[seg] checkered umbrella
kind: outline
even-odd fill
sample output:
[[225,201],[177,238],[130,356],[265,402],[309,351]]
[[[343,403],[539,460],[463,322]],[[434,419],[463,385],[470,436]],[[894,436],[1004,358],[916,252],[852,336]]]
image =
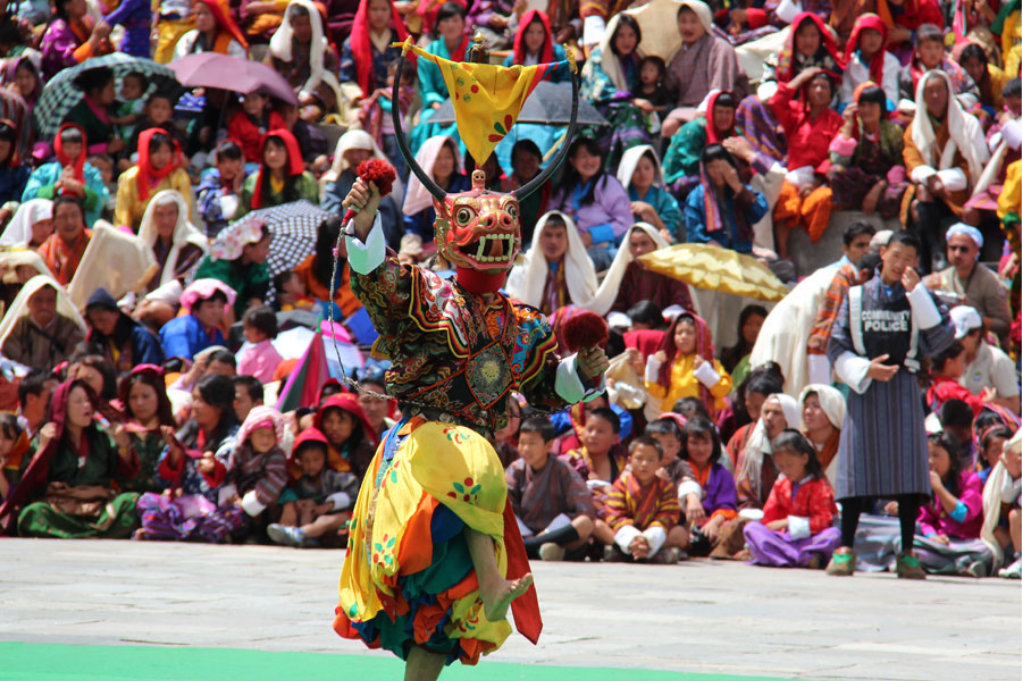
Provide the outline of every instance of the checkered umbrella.
[[238,229],[244,223],[254,220],[262,221],[267,227],[273,238],[267,263],[271,278],[281,272],[292,270],[314,251],[319,225],[332,214],[305,200],[300,200],[273,207],[253,211],[226,228],[217,236],[217,241],[228,238],[234,229]]
[[105,56],[89,59],[74,67],[62,70],[47,83],[33,111],[37,129],[37,139],[53,138],[68,114],[83,98],[83,94],[74,84],[75,79],[84,71],[104,67],[111,69],[117,79],[133,72],[141,73],[164,89],[172,84],[179,94],[180,87],[177,83],[174,72],[168,67],[149,59],[130,56],[120,52]]

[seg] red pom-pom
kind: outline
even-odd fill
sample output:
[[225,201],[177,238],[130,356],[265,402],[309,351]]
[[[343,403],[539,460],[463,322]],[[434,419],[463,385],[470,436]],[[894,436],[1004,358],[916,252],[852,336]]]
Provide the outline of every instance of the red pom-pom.
[[380,159],[374,158],[363,162],[358,166],[357,171],[358,176],[365,182],[373,182],[379,191],[381,196],[387,196],[393,190],[393,184],[396,179],[396,171],[387,161]]
[[565,321],[561,333],[564,343],[570,352],[577,352],[581,350],[598,346],[603,346],[609,340],[609,328],[604,318],[592,312],[585,311],[577,314]]

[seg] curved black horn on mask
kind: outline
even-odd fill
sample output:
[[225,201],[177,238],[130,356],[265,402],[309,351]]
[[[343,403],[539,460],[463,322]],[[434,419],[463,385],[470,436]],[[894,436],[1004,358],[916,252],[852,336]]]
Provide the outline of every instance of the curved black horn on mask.
[[522,187],[511,192],[519,201],[523,200],[539,189],[563,163],[575,134],[579,101],[579,74],[575,73],[571,75],[572,91],[572,106],[569,126],[561,147],[552,161],[532,180]]
[[[410,169],[434,198],[442,203],[447,193],[420,167],[411,153],[402,127],[400,106],[393,106],[392,111],[392,119],[399,149]],[[406,62],[404,55],[399,59],[394,81],[392,101],[399,102],[400,87],[402,72]]]

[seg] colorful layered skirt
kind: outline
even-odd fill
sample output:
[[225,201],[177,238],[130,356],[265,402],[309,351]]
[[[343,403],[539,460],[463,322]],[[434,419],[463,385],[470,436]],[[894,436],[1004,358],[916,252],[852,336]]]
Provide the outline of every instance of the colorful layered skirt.
[[[341,637],[361,640],[371,648],[387,649],[405,660],[414,645],[447,656],[447,665],[459,660],[470,665],[499,647],[512,631],[507,620],[491,622],[486,617],[464,531],[467,527],[493,538],[498,569],[510,579],[527,573],[529,564],[509,506],[503,468],[490,442],[470,428],[417,418],[397,424],[385,437],[367,473],[351,521],[347,554],[340,578],[339,599],[334,627]],[[534,588],[513,603],[518,630],[535,641],[541,627]]]

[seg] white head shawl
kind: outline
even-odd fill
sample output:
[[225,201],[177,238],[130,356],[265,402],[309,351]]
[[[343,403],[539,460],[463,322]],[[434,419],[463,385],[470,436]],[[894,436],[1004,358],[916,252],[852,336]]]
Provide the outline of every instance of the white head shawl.
[[632,232],[637,229],[644,231],[654,242],[658,250],[669,246],[655,227],[645,222],[638,222],[628,229],[614,259],[591,302],[581,306],[602,316],[606,315],[616,300],[620,286],[629,265],[634,259],[628,245]]
[[[420,148],[415,159],[418,164],[429,177],[434,177],[433,172],[437,156],[441,148],[445,143],[449,145],[454,155],[454,173],[462,172],[462,161],[459,147],[454,138],[441,135],[437,135],[426,140]],[[426,209],[433,206],[433,197],[413,173],[409,180],[402,211],[404,215],[413,216]]]
[[627,192],[639,161],[647,152],[651,154],[655,168],[655,176],[652,186],[663,187],[664,181],[662,166],[658,155],[651,145],[638,145],[625,151],[618,166],[617,179]]
[[29,280],[22,288],[12,303],[10,308],[0,321],[0,347],[5,342],[19,319],[30,312],[28,304],[30,298],[41,288],[48,285],[55,289],[57,293],[57,300],[56,313],[73,321],[84,333],[88,332],[87,324],[75,307],[65,289],[52,276],[40,274]]
[[620,60],[612,48],[612,40],[620,22],[620,12],[609,21],[599,44],[601,55],[601,67],[603,72],[611,81],[617,90],[628,90],[629,87],[620,64]]
[[312,94],[324,80],[334,90],[337,101],[341,101],[338,81],[335,75],[324,67],[324,56],[331,48],[323,29],[322,15],[311,0],[289,0],[282,24],[277,29],[270,41],[270,52],[276,58],[288,63],[292,61],[293,28],[291,22],[291,12],[296,5],[307,9],[312,30],[312,37],[310,49],[310,77],[302,87],[302,92]]
[[21,204],[4,231],[0,238],[0,246],[29,247],[32,237],[32,227],[37,223],[44,220],[52,219],[52,201],[48,199],[36,198]]
[[[821,384],[810,384],[805,387],[799,396],[798,405],[803,409],[807,398],[811,394],[817,395],[821,408],[832,426],[840,430],[843,426],[846,408],[845,398],[838,390],[830,386]],[[800,430],[804,431],[805,427],[800,415],[798,421],[801,425]],[[795,426],[789,422],[790,428]]]
[[197,245],[205,255],[209,250],[209,241],[199,230],[188,221],[189,211],[188,204],[182,195],[174,190],[163,190],[155,195],[147,207],[143,217],[138,235],[141,240],[153,247],[158,237],[154,218],[156,207],[175,202],[178,209],[178,216],[172,239],[172,246],[161,274],[159,285],[163,286],[175,278],[176,264],[182,248],[188,244]]
[[[926,164],[938,171],[954,168],[955,151],[960,152],[967,162],[970,179],[977,183],[983,171],[984,163],[989,159],[989,152],[979,123],[973,116],[963,111],[954,94],[954,88],[947,73],[937,70],[932,70],[925,73],[920,79],[915,92],[916,109],[912,127],[912,140]],[[933,78],[939,78],[944,81],[948,91],[948,100],[946,116],[950,137],[939,158],[935,158],[936,134],[931,123],[924,95],[925,85]]]
[[524,257],[524,263],[515,266],[509,275],[507,289],[510,296],[526,304],[537,308],[541,306],[549,269],[540,244],[541,236],[551,216],[559,216],[565,224],[568,242],[562,265],[565,269],[565,279],[571,305],[585,306],[593,297],[597,290],[598,281],[595,269],[572,219],[563,213],[556,211],[552,211],[540,217],[535,228],[531,247]]
[[27,249],[21,249],[17,250],[0,252],[0,264],[7,267],[8,271],[3,278],[3,283],[18,283],[17,277],[16,268],[22,266],[30,266],[39,274],[50,276],[51,272],[42,257],[35,251]]
[[[770,439],[767,435],[762,417],[757,422],[746,446],[744,457],[741,468],[735,480],[746,478],[750,480],[752,489],[758,498],[763,496],[761,473],[763,460],[766,455],[772,455],[772,447]],[[775,401],[779,403],[785,415],[788,428],[796,428],[801,422],[799,403],[792,397],[783,393],[775,393],[767,398],[764,402],[764,408],[767,403]]]
[[682,0],[678,5],[689,8],[696,14],[707,35],[713,35],[713,20],[712,13],[708,5],[700,0]]
[[353,149],[370,151],[373,158],[388,160],[371,135],[365,131],[358,129],[350,129],[340,136],[336,144],[331,169],[323,176],[323,182],[336,181],[344,171],[349,168],[349,163],[344,157],[345,152]]

